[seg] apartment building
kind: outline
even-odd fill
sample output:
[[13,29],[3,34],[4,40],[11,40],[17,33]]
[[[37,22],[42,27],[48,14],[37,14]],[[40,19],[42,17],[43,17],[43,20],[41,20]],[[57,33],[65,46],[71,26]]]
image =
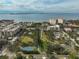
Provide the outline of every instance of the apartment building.
[[56,19],[49,19],[49,23],[52,25],[55,25],[56,23]]
[[58,24],[63,24],[64,20],[62,18],[58,18],[57,21]]
[[2,23],[6,26],[2,27],[4,26],[0,26],[0,40],[12,39],[12,37],[13,37],[19,32],[21,28],[19,24],[17,23],[12,23],[8,25],[5,25],[5,23]]

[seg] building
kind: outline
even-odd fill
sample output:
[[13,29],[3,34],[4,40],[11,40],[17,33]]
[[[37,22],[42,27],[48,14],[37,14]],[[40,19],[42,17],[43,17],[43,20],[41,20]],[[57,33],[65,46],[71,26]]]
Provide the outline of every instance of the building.
[[56,19],[50,19],[49,22],[51,25],[55,25],[56,23]]
[[60,18],[56,19],[50,19],[49,22],[51,25],[62,24],[64,23],[64,19],[63,18]]
[[58,18],[57,21],[58,24],[63,24],[63,22],[64,22],[62,18]]
[[10,24],[6,26],[0,28],[0,40],[3,40],[12,39],[21,29],[20,25],[16,24],[18,23],[12,23],[14,24]]
[[72,32],[72,29],[70,28],[65,27],[64,30],[64,31],[68,32]]
[[69,55],[57,55],[58,59],[69,59],[68,56]]
[[46,55],[42,54],[38,55],[40,54],[36,55],[33,55],[33,58],[36,59],[49,59]]
[[51,25],[53,26],[49,26],[48,25],[47,30],[59,31],[60,31],[60,26],[58,25]]
[[57,39],[61,38],[61,33],[59,32],[54,32],[54,38]]
[[14,22],[14,20],[0,20],[0,25],[7,25],[15,23]]

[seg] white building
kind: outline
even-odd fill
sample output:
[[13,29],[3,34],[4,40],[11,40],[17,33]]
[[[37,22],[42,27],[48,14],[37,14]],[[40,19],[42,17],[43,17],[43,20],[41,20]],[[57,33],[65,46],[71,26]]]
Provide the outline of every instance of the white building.
[[71,32],[73,30],[71,28],[67,28],[67,27],[63,29],[67,32]]
[[47,30],[51,30],[58,31],[60,30],[60,26],[58,25],[52,25],[54,26],[49,26],[48,25]]
[[56,23],[56,19],[50,19],[49,22],[51,25],[55,25]]
[[57,23],[62,24],[63,24],[63,20],[64,19],[60,18],[58,20],[57,18]]
[[60,18],[56,19],[50,19],[49,22],[51,25],[62,24],[63,24],[64,21],[63,18]]
[[44,55],[42,58],[43,59],[47,59]]

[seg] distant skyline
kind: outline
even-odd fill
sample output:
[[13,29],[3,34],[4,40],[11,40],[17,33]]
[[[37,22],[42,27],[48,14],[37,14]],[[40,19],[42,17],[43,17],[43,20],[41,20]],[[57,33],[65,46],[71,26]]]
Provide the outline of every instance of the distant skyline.
[[79,0],[0,0],[0,13],[15,13],[13,12],[18,13],[23,13],[21,12],[30,13],[40,13],[38,12],[45,13],[79,13]]

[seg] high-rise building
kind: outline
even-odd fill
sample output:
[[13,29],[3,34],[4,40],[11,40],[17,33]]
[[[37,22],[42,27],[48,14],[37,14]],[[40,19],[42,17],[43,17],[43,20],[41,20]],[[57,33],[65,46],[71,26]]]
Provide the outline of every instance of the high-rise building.
[[57,21],[58,24],[63,24],[63,18],[58,18]]
[[50,19],[49,22],[51,25],[55,25],[56,23],[56,19]]

